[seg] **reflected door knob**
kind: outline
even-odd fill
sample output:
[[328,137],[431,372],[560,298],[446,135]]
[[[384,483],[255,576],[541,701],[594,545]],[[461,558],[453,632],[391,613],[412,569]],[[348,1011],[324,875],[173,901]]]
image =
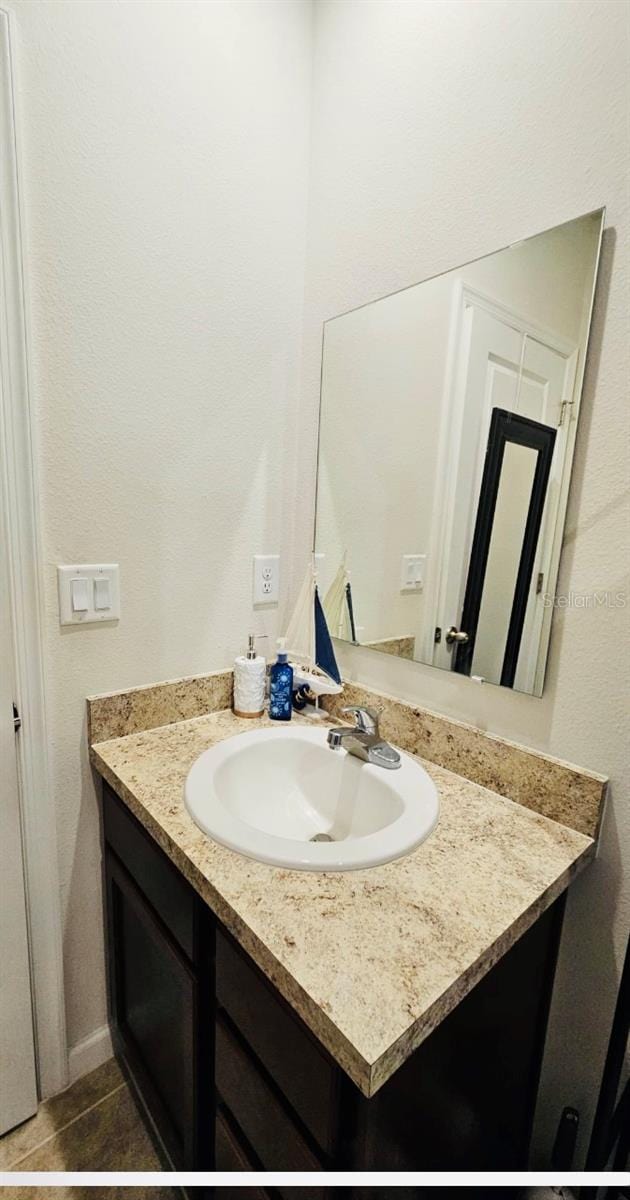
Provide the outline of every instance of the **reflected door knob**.
[[457,644],[466,644],[469,640],[469,636],[467,632],[457,630],[455,626],[451,626],[448,630],[445,636],[445,640],[448,645]]

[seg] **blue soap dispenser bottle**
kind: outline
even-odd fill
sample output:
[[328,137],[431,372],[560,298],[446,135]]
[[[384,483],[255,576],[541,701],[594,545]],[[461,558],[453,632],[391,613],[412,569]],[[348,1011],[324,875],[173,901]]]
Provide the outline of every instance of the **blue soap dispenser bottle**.
[[278,651],[277,660],[270,668],[270,690],[269,715],[272,720],[290,720],[292,715],[293,669],[288,661],[288,655],[285,648],[287,639],[282,638],[277,641]]

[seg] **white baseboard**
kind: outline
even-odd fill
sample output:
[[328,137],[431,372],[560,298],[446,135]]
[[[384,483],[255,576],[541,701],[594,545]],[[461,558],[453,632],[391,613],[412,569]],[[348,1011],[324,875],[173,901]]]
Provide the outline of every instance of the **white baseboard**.
[[104,1025],[93,1032],[70,1049],[68,1058],[69,1066],[69,1083],[71,1084],[105,1062],[112,1056],[113,1052],[110,1030],[108,1025]]

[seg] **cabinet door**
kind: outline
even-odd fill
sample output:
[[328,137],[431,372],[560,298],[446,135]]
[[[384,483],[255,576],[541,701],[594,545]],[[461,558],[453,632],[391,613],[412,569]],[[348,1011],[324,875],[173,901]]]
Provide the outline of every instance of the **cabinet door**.
[[137,1094],[165,1154],[175,1169],[207,1169],[213,1166],[212,1123],[204,1086],[199,1087],[200,1060],[209,1055],[209,1048],[200,1045],[196,1027],[199,1008],[199,984],[192,969],[168,931],[113,853],[106,851],[106,877],[108,914],[110,1007],[117,1052],[123,1058]]
[[196,913],[199,909],[198,898],[184,877],[118,796],[104,782],[103,789],[103,827],[105,843],[132,879],[153,911],[166,927],[174,941],[191,962],[195,960],[196,944]]

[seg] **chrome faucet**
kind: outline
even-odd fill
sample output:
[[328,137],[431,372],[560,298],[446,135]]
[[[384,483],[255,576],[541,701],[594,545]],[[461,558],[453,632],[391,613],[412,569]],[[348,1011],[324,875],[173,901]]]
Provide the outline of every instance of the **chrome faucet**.
[[350,706],[341,709],[342,714],[354,714],[355,724],[351,726],[335,727],[328,730],[327,741],[332,750],[336,750],[343,746],[349,753],[369,763],[388,769],[395,769],[401,767],[401,756],[397,751],[381,738],[379,731],[379,711],[368,707]]

